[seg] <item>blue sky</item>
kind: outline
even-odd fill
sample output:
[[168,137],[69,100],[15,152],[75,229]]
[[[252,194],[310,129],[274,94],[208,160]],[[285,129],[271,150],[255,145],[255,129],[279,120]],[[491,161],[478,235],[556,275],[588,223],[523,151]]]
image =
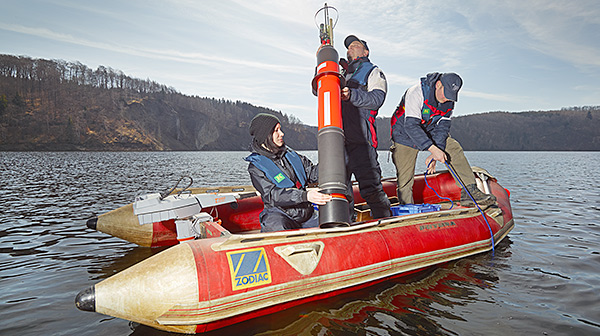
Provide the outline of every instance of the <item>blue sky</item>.
[[[162,1],[82,0],[2,0],[0,15],[0,53],[83,63],[94,70],[100,65],[123,71],[132,77],[152,80],[173,87],[184,94],[239,100],[281,111],[312,125],[317,123],[317,102],[310,87],[316,61],[315,56],[319,41],[314,15],[325,1],[220,0],[216,1],[169,0]],[[458,0],[362,1],[327,1],[339,11],[339,20],[334,32],[334,44],[340,55],[346,55],[342,40],[349,34],[354,34],[367,41],[371,51],[371,60],[383,70],[388,80],[388,95],[379,115],[389,117],[407,88],[429,72],[457,72],[463,77],[464,83],[454,115],[462,115],[493,111],[551,110],[571,106],[600,105],[600,3],[596,0],[557,1],[553,0]]]

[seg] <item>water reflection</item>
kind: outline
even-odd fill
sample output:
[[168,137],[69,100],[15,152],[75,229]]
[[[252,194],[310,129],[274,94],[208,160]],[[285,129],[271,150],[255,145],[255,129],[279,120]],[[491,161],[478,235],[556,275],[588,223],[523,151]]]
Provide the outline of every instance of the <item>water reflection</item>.
[[128,268],[168,248],[168,247],[149,248],[136,246],[133,246],[124,250],[121,255],[114,255],[111,257],[108,256],[101,259],[96,259],[96,264],[88,266],[87,270],[91,277],[90,279],[98,282],[103,279],[107,278]]
[[[483,254],[440,266],[414,275],[409,279],[395,279],[340,296],[307,304],[210,333],[210,335],[237,334],[385,335],[410,334],[470,335],[484,332],[488,335],[555,334],[599,335],[600,331],[600,309],[597,292],[600,287],[600,171],[588,168],[600,166],[600,153],[467,152],[471,164],[486,168],[510,191],[516,227],[497,248],[495,257]],[[193,175],[196,186],[212,186],[248,184],[247,164],[242,159],[247,152],[208,153],[204,152],[118,153],[99,152],[11,153],[1,152],[0,157],[0,280],[0,335],[62,334],[67,335],[163,335],[169,334],[112,317],[78,311],[73,302],[78,292],[160,251],[141,247],[86,228],[85,220],[131,202],[136,195],[164,190],[170,187],[183,175]],[[385,152],[379,152],[383,176],[394,176],[394,169]],[[419,158],[416,171],[424,170],[424,158]],[[316,161],[316,152],[307,152],[308,156]]]

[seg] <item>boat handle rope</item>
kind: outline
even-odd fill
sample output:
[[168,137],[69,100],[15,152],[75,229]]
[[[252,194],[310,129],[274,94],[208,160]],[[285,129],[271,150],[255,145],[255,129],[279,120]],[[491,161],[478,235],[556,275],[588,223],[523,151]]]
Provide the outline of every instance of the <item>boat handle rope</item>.
[[180,195],[186,190],[193,184],[193,180],[191,176],[181,176],[173,188],[160,194],[160,200],[162,200],[172,193],[178,186],[181,181],[185,178],[189,178],[190,182],[187,186],[178,192],[178,196]]
[[[464,184],[462,180],[455,172],[452,165],[446,161],[445,164],[455,179],[455,180],[459,182],[461,186],[469,196],[474,203],[481,214],[486,223],[489,230],[491,239],[492,257],[494,257],[495,253],[495,245],[493,232],[489,223],[483,211],[472,195],[467,189]],[[434,188],[430,187],[427,181],[427,169],[424,174],[425,183],[438,197],[442,199],[446,199],[450,200],[452,204],[450,210],[454,205],[451,199],[445,197],[441,197]],[[428,169],[433,161],[435,160],[431,160],[427,166]]]

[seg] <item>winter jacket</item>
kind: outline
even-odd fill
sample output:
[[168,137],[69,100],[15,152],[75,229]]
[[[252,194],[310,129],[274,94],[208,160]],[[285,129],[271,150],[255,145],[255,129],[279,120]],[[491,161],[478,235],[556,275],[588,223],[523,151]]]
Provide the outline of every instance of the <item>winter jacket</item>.
[[346,144],[368,144],[376,148],[377,146],[377,134],[375,121],[379,109],[384,103],[387,91],[387,81],[382,71],[376,66],[371,63],[368,58],[364,57],[352,61],[349,65],[349,69],[344,73],[346,84],[350,89],[350,96],[348,101],[342,101],[342,117]]
[[[276,154],[272,153],[263,148],[252,145],[253,153],[244,160],[249,161],[248,171],[250,175],[253,186],[260,192],[264,205],[265,209],[277,207],[297,222],[304,222],[312,217],[314,210],[313,205],[308,201],[306,188],[309,183],[318,183],[318,165],[314,165],[308,158],[295,152],[291,149],[286,147],[284,152]],[[298,178],[293,165],[288,158],[291,157],[289,152],[293,152],[299,159],[303,168],[296,167],[296,169],[303,169],[305,179],[304,183]],[[276,166],[265,165],[265,159],[269,160]],[[257,156],[262,156],[259,160]],[[283,177],[278,174],[282,173]]]
[[435,97],[435,85],[441,76],[441,73],[431,73],[421,79],[421,83],[409,88],[405,93],[391,120],[391,134],[393,142],[421,150],[426,150],[433,144],[444,151],[446,144],[446,139],[448,138],[451,124],[451,117],[455,102],[449,101],[439,104]]

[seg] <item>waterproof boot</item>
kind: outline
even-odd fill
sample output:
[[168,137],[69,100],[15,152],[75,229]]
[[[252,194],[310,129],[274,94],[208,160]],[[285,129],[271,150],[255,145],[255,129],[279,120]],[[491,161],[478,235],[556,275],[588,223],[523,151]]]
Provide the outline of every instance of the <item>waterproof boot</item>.
[[[486,194],[482,192],[477,188],[476,184],[471,184],[466,186],[467,189],[471,195],[480,206],[488,205],[492,205],[496,204],[496,197],[490,194]],[[467,207],[475,207],[473,201],[464,189],[461,192],[461,198],[460,205]]]

